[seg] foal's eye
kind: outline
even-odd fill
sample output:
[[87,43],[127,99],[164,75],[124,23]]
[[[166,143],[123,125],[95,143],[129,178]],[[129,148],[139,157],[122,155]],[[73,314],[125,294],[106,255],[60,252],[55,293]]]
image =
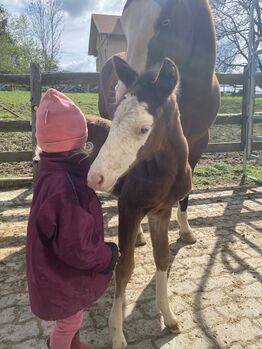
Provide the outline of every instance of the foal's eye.
[[161,26],[164,27],[168,27],[170,23],[170,19],[165,19],[161,21]]
[[140,130],[141,134],[145,134],[149,132],[149,127],[142,127]]

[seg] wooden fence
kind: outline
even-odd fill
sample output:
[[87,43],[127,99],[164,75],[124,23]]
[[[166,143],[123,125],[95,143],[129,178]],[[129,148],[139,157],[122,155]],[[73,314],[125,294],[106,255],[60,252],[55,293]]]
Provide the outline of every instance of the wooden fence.
[[[31,96],[31,121],[8,121],[0,120],[0,132],[32,132],[32,151],[14,152],[0,152],[0,163],[7,163],[25,161],[32,161],[33,155],[33,150],[35,147],[35,114],[41,98],[42,86],[48,86],[56,84],[83,84],[98,85],[99,77],[98,73],[41,73],[37,64],[31,64],[31,74],[0,74],[0,83],[20,85],[26,85],[30,86]],[[246,84],[245,74],[217,74],[220,84],[235,85],[242,85],[244,92],[242,107],[242,114],[219,114],[217,119],[215,125],[241,125],[241,138],[239,142],[214,143],[210,143],[207,148],[206,153],[236,152],[244,150],[246,142],[246,121],[247,121],[245,88]],[[262,142],[253,142],[253,150],[262,150]],[[258,84],[262,86],[262,77],[258,77]]]

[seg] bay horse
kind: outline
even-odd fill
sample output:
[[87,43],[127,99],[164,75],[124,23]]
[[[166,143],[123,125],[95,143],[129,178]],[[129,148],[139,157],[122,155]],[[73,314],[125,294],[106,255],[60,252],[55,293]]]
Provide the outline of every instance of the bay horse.
[[153,69],[139,75],[127,62],[116,56],[113,61],[118,79],[124,83],[127,88],[127,92],[118,104],[107,139],[100,150],[89,171],[88,178],[88,185],[96,190],[110,191],[118,197],[119,229],[119,242],[120,258],[116,267],[116,287],[114,301],[109,321],[109,325],[113,341],[113,349],[126,348],[127,344],[123,332],[122,308],[127,284],[134,268],[134,252],[138,229],[143,217],[148,217],[150,231],[156,268],[156,298],[158,306],[163,315],[165,325],[175,334],[179,333],[178,323],[169,305],[167,289],[167,272],[169,264],[169,253],[168,230],[172,207],[177,202],[187,196],[191,188],[192,177],[191,168],[188,162],[188,145],[182,129],[176,93],[179,89],[179,75],[176,65],[168,58],[164,59],[160,68]]
[[[119,54],[136,72],[141,73],[161,63],[164,57],[168,57],[174,61],[180,73],[180,94],[178,102],[183,130],[189,144],[189,163],[193,171],[208,143],[209,137],[209,129],[216,117],[220,103],[220,95],[218,81],[214,72],[216,55],[216,41],[214,25],[208,0],[127,0],[121,18],[121,22],[127,41],[127,52]],[[110,58],[105,64],[100,75],[99,106],[100,115],[106,118],[113,119],[115,108],[127,88],[122,82],[118,82],[113,66],[113,62]],[[188,222],[187,210],[188,206],[188,196],[179,202],[177,216],[180,228],[179,233],[181,240],[188,243],[193,243],[197,240]],[[140,233],[140,241],[144,241]]]

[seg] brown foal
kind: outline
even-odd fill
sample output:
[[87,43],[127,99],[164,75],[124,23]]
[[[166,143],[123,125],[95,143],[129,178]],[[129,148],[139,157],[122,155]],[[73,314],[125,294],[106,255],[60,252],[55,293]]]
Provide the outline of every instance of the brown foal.
[[123,332],[122,309],[126,287],[134,267],[134,248],[140,223],[146,215],[148,219],[156,267],[156,294],[157,304],[163,315],[165,324],[172,332],[179,333],[179,328],[176,319],[169,305],[167,293],[167,273],[169,258],[168,230],[172,207],[177,202],[187,196],[191,188],[192,173],[188,160],[188,145],[182,129],[177,99],[179,80],[179,73],[174,63],[169,59],[164,59],[161,67],[139,75],[122,58],[114,57],[114,63],[117,76],[128,88],[127,92],[120,102],[116,110],[108,136],[98,155],[92,165],[88,175],[88,184],[96,190],[111,191],[118,197],[119,221],[119,247],[121,256],[116,269],[116,286],[114,302],[109,321],[110,328],[113,338],[113,349],[125,348],[127,344]]

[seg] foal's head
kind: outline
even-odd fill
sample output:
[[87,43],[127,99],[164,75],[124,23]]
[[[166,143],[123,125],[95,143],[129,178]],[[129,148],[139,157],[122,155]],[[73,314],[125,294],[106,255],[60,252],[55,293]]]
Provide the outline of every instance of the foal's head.
[[177,69],[174,63],[170,59],[165,58],[160,68],[156,70],[146,72],[139,76],[125,61],[118,57],[114,57],[114,64],[116,73],[118,77],[127,87],[127,92],[120,101],[116,109],[111,128],[107,139],[90,169],[88,176],[88,185],[97,190],[110,191],[113,187],[120,176],[127,171],[132,164],[137,158],[140,149],[150,140],[150,148],[154,147],[153,133],[153,131],[160,117],[165,117],[163,110],[170,101],[177,109],[174,92],[178,83],[179,78]]

